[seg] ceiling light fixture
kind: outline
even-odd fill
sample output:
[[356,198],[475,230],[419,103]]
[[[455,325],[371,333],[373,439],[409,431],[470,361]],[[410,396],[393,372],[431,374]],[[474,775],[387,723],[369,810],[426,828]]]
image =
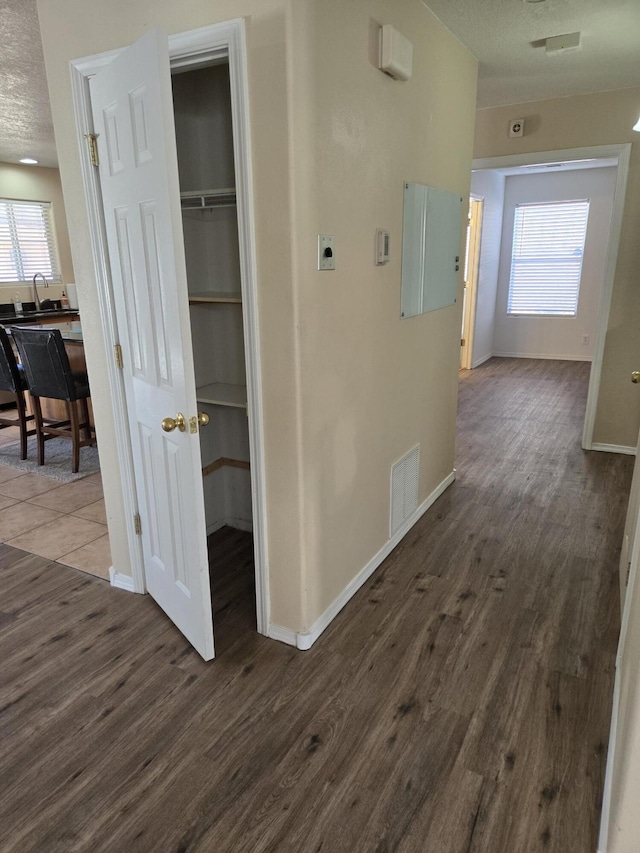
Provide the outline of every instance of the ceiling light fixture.
[[635,131],[640,132],[640,115],[636,123],[633,127],[632,129]]
[[535,3],[544,2],[544,0],[524,0],[524,2],[529,3]]
[[28,158],[21,158],[19,162],[26,165],[37,165],[39,161],[35,159],[26,157]]

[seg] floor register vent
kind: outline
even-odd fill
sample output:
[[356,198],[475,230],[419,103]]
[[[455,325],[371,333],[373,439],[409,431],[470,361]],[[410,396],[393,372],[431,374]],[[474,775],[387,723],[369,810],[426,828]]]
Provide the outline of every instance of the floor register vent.
[[391,467],[390,537],[391,539],[418,507],[419,455],[420,448],[419,444],[405,456]]

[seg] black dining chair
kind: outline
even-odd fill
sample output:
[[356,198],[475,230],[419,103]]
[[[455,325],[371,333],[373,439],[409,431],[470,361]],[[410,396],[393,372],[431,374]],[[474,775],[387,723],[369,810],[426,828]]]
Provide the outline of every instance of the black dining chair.
[[[72,473],[78,473],[80,448],[97,444],[91,428],[87,401],[90,396],[87,372],[72,372],[69,360],[60,331],[56,329],[26,329],[13,326],[11,331],[23,366],[29,392],[33,402],[38,449],[38,465],[44,465],[44,445],[49,438],[62,437],[71,439],[73,451]],[[68,420],[61,420],[43,416],[40,398],[47,398],[65,401],[67,406]],[[82,419],[78,415],[78,403],[81,409]]]
[[34,414],[27,414],[24,392],[28,389],[23,371],[18,363],[10,340],[4,326],[0,325],[0,390],[14,394],[16,398],[17,418],[8,417],[0,412],[0,429],[12,426],[18,426],[20,431],[21,459],[25,460],[27,456],[27,437],[36,434],[36,428],[29,428],[29,423],[34,421]]

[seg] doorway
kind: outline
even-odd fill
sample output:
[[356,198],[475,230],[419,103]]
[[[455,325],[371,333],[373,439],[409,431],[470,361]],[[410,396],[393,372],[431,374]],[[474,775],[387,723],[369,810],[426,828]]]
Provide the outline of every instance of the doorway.
[[[582,438],[583,449],[612,450],[619,452],[634,452],[634,448],[620,448],[594,444],[593,439],[597,402],[599,393],[606,336],[620,235],[630,156],[630,144],[622,144],[558,151],[552,151],[478,159],[473,161],[474,174],[480,173],[484,175],[506,173],[522,169],[543,171],[558,167],[567,168],[588,168],[610,165],[616,168],[616,176],[613,200],[613,207],[604,267],[602,291],[599,304],[593,342],[593,353]],[[489,257],[483,246],[482,263],[492,262],[495,268],[494,293],[497,287],[497,267],[500,262],[499,256]],[[490,350],[485,354],[472,354],[472,366],[477,366],[494,353]],[[481,268],[479,290],[481,294],[485,282],[491,279],[492,273]],[[484,332],[489,325],[491,339],[494,329],[483,315],[482,323]],[[487,209],[485,196],[485,226],[483,238],[487,231]],[[479,309],[476,313],[476,345],[479,339],[477,326]],[[502,220],[502,209],[498,215]]]
[[[133,522],[127,536],[134,569],[133,588],[140,593],[149,590],[150,571],[162,579],[169,562],[164,555],[176,558],[175,540],[164,548],[161,536],[167,527],[180,532],[179,547],[189,549],[194,541],[199,542],[195,568],[183,549],[174,562],[183,574],[179,576],[172,569],[167,598],[162,592],[156,599],[206,659],[213,656],[213,641],[196,642],[189,636],[193,621],[211,622],[207,559],[205,539],[207,526],[202,479],[202,464],[198,436],[206,418],[196,414],[196,379],[193,366],[195,352],[191,347],[192,329],[189,322],[187,277],[184,262],[183,228],[174,226],[180,214],[177,159],[172,155],[159,171],[167,177],[165,194],[174,219],[165,234],[173,233],[177,261],[176,292],[166,290],[162,296],[175,301],[186,395],[178,412],[165,413],[162,430],[170,429],[163,440],[158,431],[160,422],[155,415],[147,425],[141,417],[150,407],[136,398],[135,383],[136,362],[130,361],[123,370],[110,368],[110,384],[125,491],[125,503],[131,511]],[[266,634],[268,626],[268,594],[265,497],[263,466],[262,411],[251,186],[251,165],[248,128],[248,91],[243,21],[235,21],[169,37],[168,57],[157,61],[165,105],[170,87],[169,70],[206,68],[227,63],[233,128],[232,143],[235,172],[235,202],[241,293],[239,312],[246,364],[246,396],[241,406],[237,400],[230,405],[242,411],[248,427],[247,443],[250,451],[250,508],[254,537],[256,617],[257,631]],[[126,288],[116,286],[114,255],[109,266],[106,252],[118,243],[118,233],[109,239],[110,217],[104,215],[101,203],[109,194],[105,187],[105,173],[93,169],[87,149],[83,146],[83,167],[91,230],[97,236],[94,254],[107,346],[126,346],[135,339],[128,325],[132,312],[126,302]],[[127,54],[129,49],[72,63],[74,95],[78,109],[78,134],[95,134],[94,117],[107,113],[107,107],[92,111],[92,80],[99,71]],[[168,468],[169,497],[158,514],[159,492],[152,477],[154,444],[163,448],[157,458],[166,469],[166,459],[178,459],[180,439],[192,436],[198,444],[191,444],[191,476],[180,482],[181,463]],[[154,113],[136,102],[131,112],[134,137],[141,143],[146,120]],[[152,344],[168,330],[169,307],[164,304],[153,314],[154,293],[150,294],[150,319],[162,317],[162,335],[152,328]],[[134,409],[139,415],[141,444],[128,426]],[[140,523],[140,507],[145,500],[150,524],[145,543],[145,525]],[[183,603],[170,613],[177,590],[182,592]],[[180,390],[172,376],[157,384]],[[153,159],[140,144],[135,157]],[[175,152],[175,130],[172,139],[165,133],[165,141]],[[123,209],[121,201],[111,199],[112,211]],[[162,353],[154,353],[162,377]],[[156,72],[149,77],[149,90],[156,86]],[[173,127],[173,117],[163,117],[164,125]],[[160,217],[162,204],[158,203],[152,213]],[[165,181],[155,176],[153,190]],[[103,137],[108,138],[110,126],[102,127]],[[168,241],[159,239],[153,245],[165,245]],[[128,89],[146,94],[146,88]]]

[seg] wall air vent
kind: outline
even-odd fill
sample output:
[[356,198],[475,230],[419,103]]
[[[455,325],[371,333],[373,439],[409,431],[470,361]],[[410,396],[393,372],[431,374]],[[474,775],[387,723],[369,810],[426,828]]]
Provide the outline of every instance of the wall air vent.
[[392,466],[391,471],[390,527],[390,539],[397,532],[418,507],[419,457],[420,448],[418,444],[414,449]]

